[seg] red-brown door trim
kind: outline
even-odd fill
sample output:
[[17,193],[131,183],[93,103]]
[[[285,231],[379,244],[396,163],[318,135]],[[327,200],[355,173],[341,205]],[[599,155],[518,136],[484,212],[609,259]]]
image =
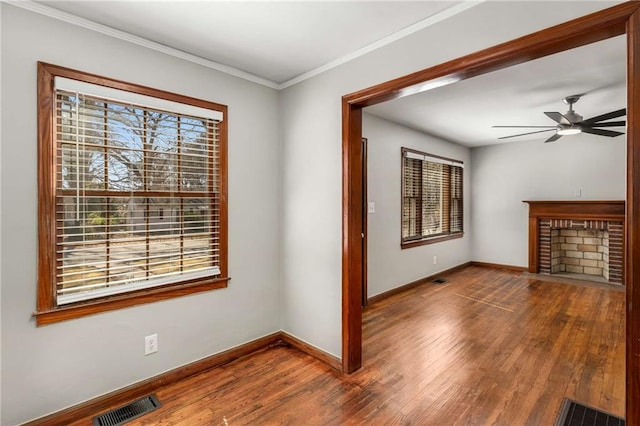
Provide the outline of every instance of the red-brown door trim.
[[362,190],[363,194],[362,199],[363,201],[362,222],[362,287],[361,291],[362,297],[362,304],[363,310],[368,305],[368,288],[367,261],[368,227],[368,198],[367,194],[368,176],[367,172],[368,164],[368,139],[363,137],[362,140],[362,155],[361,159],[362,163]]
[[626,257],[624,277],[626,290],[626,425],[640,425],[640,123],[636,122],[640,109],[640,10],[636,10],[630,17],[627,26],[627,127],[627,189],[625,235],[626,239]]
[[349,373],[359,369],[362,363],[362,311],[361,307],[362,257],[361,233],[362,225],[362,172],[361,168],[362,108],[404,96],[417,84],[422,84],[423,92],[441,84],[423,84],[427,82],[448,84],[584,45],[627,33],[628,45],[628,92],[627,125],[628,157],[627,174],[627,269],[626,273],[627,305],[627,358],[626,417],[628,425],[640,425],[640,286],[634,286],[633,282],[640,279],[640,126],[635,125],[635,116],[640,113],[640,52],[640,18],[637,11],[640,3],[634,1],[621,4],[445,63],[343,96],[343,248],[342,355],[343,371]]

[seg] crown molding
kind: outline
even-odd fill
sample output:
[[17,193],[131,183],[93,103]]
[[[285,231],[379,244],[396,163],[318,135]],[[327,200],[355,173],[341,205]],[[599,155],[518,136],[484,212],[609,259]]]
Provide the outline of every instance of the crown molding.
[[178,49],[172,48],[156,42],[86,19],[53,8],[30,0],[19,1],[15,0],[4,0],[5,3],[81,27],[109,36],[144,47],[200,65],[233,76],[271,88],[275,89],[279,89],[279,84],[269,80],[235,68],[202,58],[202,57],[187,53]]
[[293,78],[279,85],[279,89],[281,90],[313,77],[378,49],[445,20],[480,4],[487,0],[463,0],[463,1],[400,30],[340,58]]
[[408,36],[463,12],[482,3],[487,0],[465,0],[400,30],[344,56],[300,75],[280,84],[262,77],[179,50],[93,21],[70,14],[31,0],[0,0],[5,3],[74,25],[147,48],[233,76],[277,90],[282,90],[318,75]]

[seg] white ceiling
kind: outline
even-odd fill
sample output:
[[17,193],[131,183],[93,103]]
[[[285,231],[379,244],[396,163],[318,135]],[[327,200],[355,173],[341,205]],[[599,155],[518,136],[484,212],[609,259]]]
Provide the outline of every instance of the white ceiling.
[[[208,61],[205,65],[276,88],[283,88],[311,75],[471,8],[480,3],[471,1],[255,1],[88,1],[57,1],[41,0],[37,2],[19,2],[14,4],[162,51],[166,47],[169,53],[195,62]],[[366,108],[368,112],[469,147],[534,139],[544,141],[552,132],[500,141],[498,137],[525,131],[502,129],[491,129],[491,125],[553,125],[552,121],[543,115],[544,111],[566,112],[567,107],[560,101],[565,96],[580,93],[586,94],[576,105],[576,110],[586,118],[626,106],[626,57],[624,36],[547,57],[409,97]]]
[[239,1],[54,1],[42,0],[38,3],[162,44],[166,46],[244,71],[280,84],[340,58],[456,5],[458,1]]
[[[546,140],[553,132],[502,140],[496,138],[540,129],[493,129],[492,125],[555,125],[553,121],[544,115],[545,111],[567,112],[568,108],[560,99],[573,94],[585,94],[573,107],[584,119],[626,107],[626,37],[621,36],[556,54],[418,94],[366,108],[365,112],[380,116],[418,130],[470,147],[527,140]],[[591,135],[581,135],[580,137],[607,139],[603,137]],[[611,128],[623,132],[624,128]]]

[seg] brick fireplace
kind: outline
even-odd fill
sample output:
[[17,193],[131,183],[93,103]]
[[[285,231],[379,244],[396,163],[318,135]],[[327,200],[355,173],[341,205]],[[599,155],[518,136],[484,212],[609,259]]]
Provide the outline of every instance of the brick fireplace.
[[525,201],[529,206],[529,272],[546,274],[563,273],[579,274],[582,278],[595,277],[617,284],[623,284],[624,258],[624,201]]

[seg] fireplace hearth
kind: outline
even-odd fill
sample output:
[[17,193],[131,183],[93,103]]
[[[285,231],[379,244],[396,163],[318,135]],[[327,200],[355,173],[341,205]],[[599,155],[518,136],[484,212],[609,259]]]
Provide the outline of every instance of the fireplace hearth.
[[624,284],[624,201],[525,201],[529,206],[529,272],[545,274],[561,273],[566,274],[576,274],[585,279],[607,280],[609,283]]

